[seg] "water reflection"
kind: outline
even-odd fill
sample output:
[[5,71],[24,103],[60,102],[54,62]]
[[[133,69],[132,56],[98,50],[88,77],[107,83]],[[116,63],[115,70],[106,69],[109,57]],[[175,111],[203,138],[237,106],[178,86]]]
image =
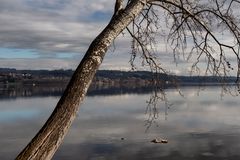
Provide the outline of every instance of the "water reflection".
[[20,85],[21,86],[15,85],[11,85],[13,86],[4,86],[0,87],[0,99],[13,99],[21,97],[38,97],[55,96],[61,96],[65,88],[65,85],[59,86],[61,85],[52,86],[54,85],[49,86],[45,85],[46,86],[42,86]]
[[[190,160],[207,159],[239,159],[240,137],[239,139],[240,127],[239,109],[240,99],[226,95],[220,102],[218,93],[220,89],[216,87],[207,89],[196,96],[195,88],[187,88],[183,89],[185,97],[178,96],[172,88],[166,92],[172,105],[167,110],[168,114],[166,116],[166,109],[164,104],[158,105],[158,117],[150,128],[146,131],[145,121],[149,118],[149,114],[145,114],[146,108],[146,101],[149,100],[150,94],[127,94],[103,96],[88,96],[81,108],[78,116],[64,142],[54,157],[55,160],[64,159],[69,159],[74,160],[81,159],[85,160],[100,159],[161,159],[165,160],[178,159]],[[18,98],[13,101],[10,99],[4,99],[0,100],[0,147],[0,160],[13,159],[16,155],[34,135],[44,122],[51,112],[59,97],[52,96],[44,97]],[[149,141],[155,138],[163,138],[168,139],[169,143],[165,144],[154,144]]]
[[[60,85],[43,85],[39,86],[25,85],[10,85],[0,86],[0,99],[15,99],[21,97],[38,97],[55,96],[57,97],[62,95],[66,86],[66,84],[62,84]],[[124,86],[118,87],[110,86],[102,88],[101,87],[91,86],[88,92],[88,96],[97,96],[101,95],[103,96],[114,95],[125,94],[138,93],[140,94],[149,93],[153,90],[151,87],[147,86],[131,87],[133,86]]]

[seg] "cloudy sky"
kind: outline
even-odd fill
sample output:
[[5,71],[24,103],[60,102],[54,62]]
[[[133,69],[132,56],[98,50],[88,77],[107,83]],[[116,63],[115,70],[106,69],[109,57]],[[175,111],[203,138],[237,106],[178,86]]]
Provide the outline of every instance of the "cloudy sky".
[[[0,67],[7,67],[21,69],[67,69],[71,68],[74,69],[80,61],[91,42],[106,25],[109,21],[113,12],[114,1],[108,0],[25,0],[0,0]],[[115,47],[111,47],[100,69],[113,69],[128,70],[131,68],[129,64],[130,52],[129,37],[121,35],[115,42]],[[162,55],[170,61],[169,64],[173,61],[172,56]]]
[[[75,69],[83,56],[92,40],[99,34],[109,21],[113,12],[114,4],[114,0],[28,0],[0,0],[0,67],[7,67],[21,69]],[[125,36],[120,35],[115,42],[115,45],[110,48],[104,61],[100,69],[111,69],[130,70],[129,57],[130,59],[130,38],[125,33]],[[173,55],[165,44],[163,39],[160,39],[158,43],[158,48],[160,48],[159,56],[162,64],[173,73],[185,74],[188,73],[188,67],[186,62],[179,61],[179,66],[174,63]],[[141,70],[144,69],[140,67],[137,69]]]
[[30,69],[46,69],[69,68],[75,68],[81,59],[89,44],[93,39],[101,30],[108,21],[112,12],[112,5],[111,1],[105,0],[96,1],[92,0],[1,0],[0,5],[0,67],[15,67],[21,69],[25,68]]

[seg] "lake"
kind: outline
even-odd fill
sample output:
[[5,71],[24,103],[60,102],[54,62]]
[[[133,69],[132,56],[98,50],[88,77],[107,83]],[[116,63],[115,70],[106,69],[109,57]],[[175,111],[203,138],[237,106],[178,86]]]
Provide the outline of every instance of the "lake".
[[[198,87],[185,87],[180,89],[184,96],[180,96],[178,92],[174,89],[166,89],[166,92],[169,104],[165,106],[165,102],[160,102],[156,107],[146,105],[152,95],[151,91],[146,92],[136,91],[127,91],[121,90],[117,92],[113,90],[103,94],[99,91],[94,94],[89,94],[82,105],[76,119],[73,124],[63,143],[53,158],[55,160],[116,160],[121,159],[128,160],[155,160],[191,160],[206,159],[211,160],[240,159],[240,101],[239,97],[235,97],[228,94],[221,96],[221,87],[207,87],[199,92]],[[7,160],[14,159],[17,155],[38,131],[47,119],[51,113],[60,96],[63,89],[51,88],[37,92],[36,89],[25,89],[1,88],[0,93],[0,160]],[[151,143],[154,138],[161,139],[166,139],[169,143]]]

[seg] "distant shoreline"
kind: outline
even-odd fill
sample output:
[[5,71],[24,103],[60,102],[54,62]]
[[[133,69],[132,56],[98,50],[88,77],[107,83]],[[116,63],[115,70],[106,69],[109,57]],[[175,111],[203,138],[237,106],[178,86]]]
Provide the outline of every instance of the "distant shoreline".
[[[92,85],[97,87],[112,86],[120,87],[121,86],[134,86],[132,87],[141,86],[152,86],[153,82],[160,82],[161,85],[166,87],[175,85],[184,86],[199,86],[207,85],[205,86],[214,85],[221,85],[223,84],[227,85],[231,85],[235,84],[236,77],[226,77],[204,76],[178,76],[174,75],[160,74],[156,75],[150,72],[146,71],[129,71],[107,70],[98,70],[95,77],[93,80]],[[7,85],[30,85],[34,86],[39,85],[39,86],[46,85],[67,85],[74,71],[72,70],[20,70],[8,68],[0,68],[0,86]]]

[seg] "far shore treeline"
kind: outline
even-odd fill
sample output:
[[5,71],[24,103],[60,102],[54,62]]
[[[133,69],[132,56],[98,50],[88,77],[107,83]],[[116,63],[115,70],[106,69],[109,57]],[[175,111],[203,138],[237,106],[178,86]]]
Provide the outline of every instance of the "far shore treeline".
[[[143,94],[150,93],[157,90],[156,85],[153,85],[153,82],[156,82],[156,78],[161,81],[160,87],[167,89],[169,88],[195,86],[215,86],[222,85],[223,80],[226,85],[233,85],[236,79],[235,77],[228,77],[224,79],[212,76],[208,77],[204,76],[179,76],[163,74],[156,75],[150,72],[146,71],[128,71],[106,70],[99,70],[96,75],[88,91],[88,96],[104,96],[108,95],[131,94]],[[74,71],[72,70],[20,70],[5,68],[0,68],[0,99],[13,99],[19,97],[59,96],[61,96],[72,75]]]
[[[104,85],[111,86],[150,86],[156,79],[160,81],[162,85],[172,85],[173,83],[179,85],[215,85],[224,83],[228,84],[232,84],[236,81],[236,77],[227,77],[203,76],[178,76],[174,75],[160,74],[156,75],[151,72],[147,71],[130,71],[108,70],[98,70],[92,84],[97,86],[104,87]],[[71,77],[74,71],[70,69],[66,70],[61,69],[59,70],[20,70],[9,68],[0,68],[0,85],[48,85],[67,84]]]

